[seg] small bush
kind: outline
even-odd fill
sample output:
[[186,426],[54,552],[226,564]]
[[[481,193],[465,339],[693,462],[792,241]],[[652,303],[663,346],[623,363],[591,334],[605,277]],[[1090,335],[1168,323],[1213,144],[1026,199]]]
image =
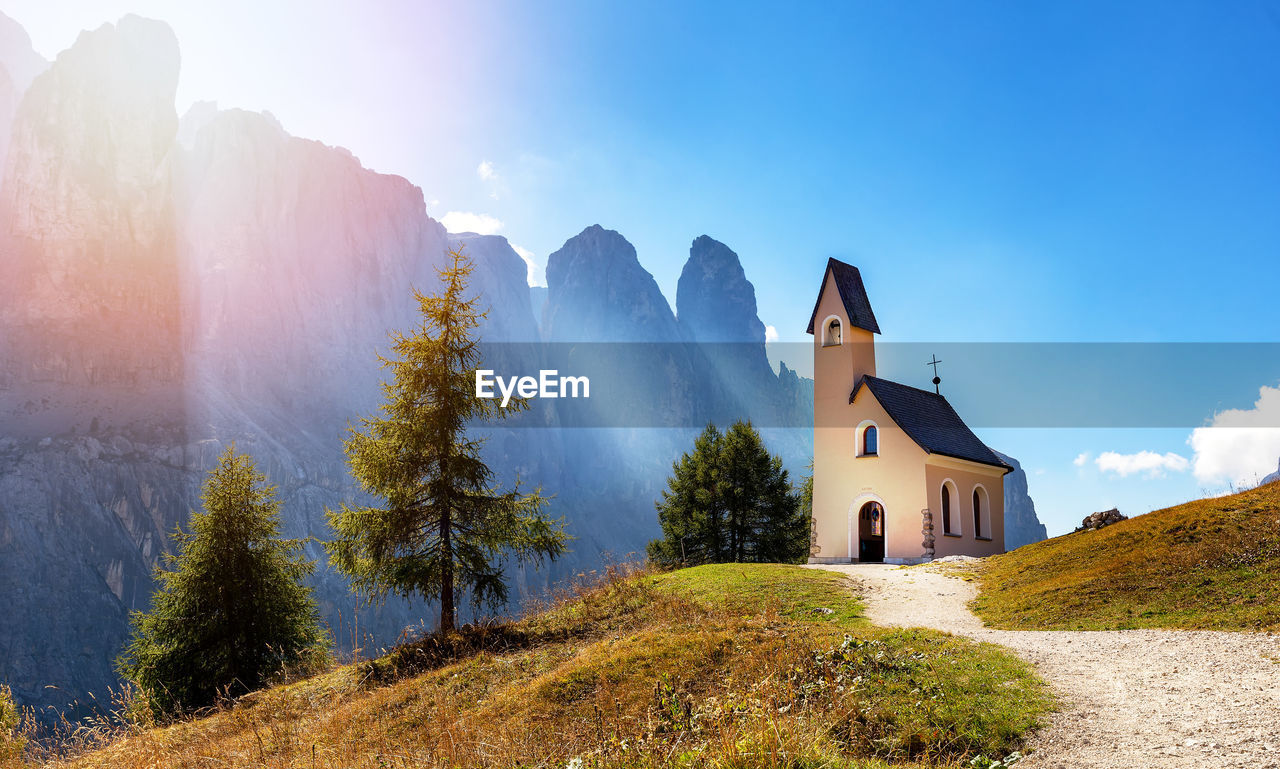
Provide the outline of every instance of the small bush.
[[0,684],[0,769],[10,769],[22,766],[27,741],[21,732],[22,720],[21,714],[14,701],[9,687]]

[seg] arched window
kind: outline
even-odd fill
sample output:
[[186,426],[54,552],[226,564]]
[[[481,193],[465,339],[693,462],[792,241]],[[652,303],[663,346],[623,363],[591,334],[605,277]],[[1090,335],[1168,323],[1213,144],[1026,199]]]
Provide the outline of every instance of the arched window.
[[841,324],[839,318],[831,317],[825,325],[823,342],[823,346],[834,346],[842,344]]
[[871,521],[871,534],[874,536],[883,536],[883,513],[880,506],[877,502],[869,513]]
[[977,484],[974,489],[973,496],[973,516],[975,537],[986,539],[992,538],[993,534],[991,519],[991,501],[984,486]]
[[878,431],[876,425],[870,425],[863,430],[862,454],[865,455],[873,456],[878,454]]
[[941,499],[943,530],[944,534],[952,534],[951,496],[948,484],[943,484],[941,491]]
[[982,523],[982,501],[979,489],[975,488],[972,496],[973,512],[974,536],[979,537],[983,536]]

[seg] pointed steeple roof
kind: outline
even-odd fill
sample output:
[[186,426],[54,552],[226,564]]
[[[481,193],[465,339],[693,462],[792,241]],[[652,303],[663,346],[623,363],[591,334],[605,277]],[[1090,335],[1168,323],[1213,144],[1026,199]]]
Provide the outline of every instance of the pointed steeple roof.
[[875,333],[881,333],[868,298],[858,268],[833,258],[829,258],[820,289],[807,329],[807,333],[813,334],[817,311],[827,284],[827,276],[832,275],[850,323],[854,326]]

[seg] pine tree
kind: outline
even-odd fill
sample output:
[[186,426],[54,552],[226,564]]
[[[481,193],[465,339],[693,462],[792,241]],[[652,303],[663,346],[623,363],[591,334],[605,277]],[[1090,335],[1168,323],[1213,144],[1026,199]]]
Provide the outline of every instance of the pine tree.
[[720,562],[724,560],[724,510],[721,495],[720,454],[723,437],[714,424],[709,424],[695,440],[693,451],[682,455],[673,465],[673,473],[661,500],[656,503],[660,525],[665,536],[661,539],[651,541],[647,549],[649,558],[657,563],[669,566]]
[[729,532],[730,560],[750,562],[794,562],[799,559],[797,539],[807,539],[808,533],[800,516],[798,499],[792,490],[787,471],[783,467],[781,458],[770,454],[759,433],[749,421],[738,421],[725,433],[721,459]]
[[724,434],[711,425],[696,439],[694,449],[673,464],[673,473],[657,507],[664,538],[651,542],[648,548],[649,559],[666,566],[721,562],[797,562],[808,555],[809,525],[779,457],[770,455],[760,435],[750,423],[738,421]]
[[314,597],[304,582],[314,565],[302,556],[302,541],[280,539],[280,502],[250,457],[238,454],[229,446],[207,478],[201,496],[203,512],[192,512],[189,532],[175,531],[175,550],[155,572],[160,587],[149,612],[132,614],[133,634],[117,664],[121,675],[142,689],[158,715],[211,705],[219,695],[244,693],[260,687],[285,667],[323,662],[327,657],[330,639],[321,626]]
[[801,498],[792,487],[788,472],[783,466],[780,457],[768,455],[763,443],[759,443],[757,457],[768,457],[767,463],[762,459],[755,460],[762,471],[758,478],[758,513],[755,519],[755,560],[764,562],[803,563],[808,559],[811,534],[810,518],[804,511]]
[[501,419],[514,410],[527,408],[527,402],[513,400],[505,410],[495,400],[475,397],[475,370],[480,367],[476,331],[484,314],[477,310],[477,300],[466,293],[472,263],[461,251],[452,251],[449,266],[440,271],[444,291],[437,297],[414,292],[424,322],[410,334],[392,334],[394,357],[379,357],[393,377],[385,385],[380,415],[362,419],[360,429],[352,429],[345,446],[352,474],[366,492],[384,503],[379,506],[353,507],[345,505],[328,516],[337,537],[327,545],[333,565],[352,579],[353,587],[373,602],[392,594],[440,601],[440,629],[454,630],[458,596],[468,594],[476,605],[501,606],[509,592],[500,566],[508,554],[523,564],[557,558],[566,548],[563,524],[542,514],[547,501],[538,491],[523,493],[518,482],[505,492],[496,486],[494,473],[481,458],[482,439],[467,436],[467,426]]

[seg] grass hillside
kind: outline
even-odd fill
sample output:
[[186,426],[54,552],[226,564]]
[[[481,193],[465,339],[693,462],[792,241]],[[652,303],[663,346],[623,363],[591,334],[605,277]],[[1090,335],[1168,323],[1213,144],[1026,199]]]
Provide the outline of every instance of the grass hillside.
[[1242,493],[1197,501],[1154,512],[1093,531],[1078,532],[1024,547],[989,560],[980,573],[981,593],[974,609],[990,626],[1014,629],[1092,629],[1165,628],[1255,630],[1280,628],[1280,483],[1273,483]]
[[1048,694],[1028,666],[999,648],[928,631],[891,631],[868,625],[841,575],[789,566],[722,565],[655,575],[618,576],[583,586],[522,621],[417,642],[375,661],[343,667],[309,679],[258,693],[197,720],[118,736],[105,746],[61,764],[86,769],[138,769],[142,767],[615,767],[803,767],[960,766],[976,755],[1005,756],[1051,705]]

